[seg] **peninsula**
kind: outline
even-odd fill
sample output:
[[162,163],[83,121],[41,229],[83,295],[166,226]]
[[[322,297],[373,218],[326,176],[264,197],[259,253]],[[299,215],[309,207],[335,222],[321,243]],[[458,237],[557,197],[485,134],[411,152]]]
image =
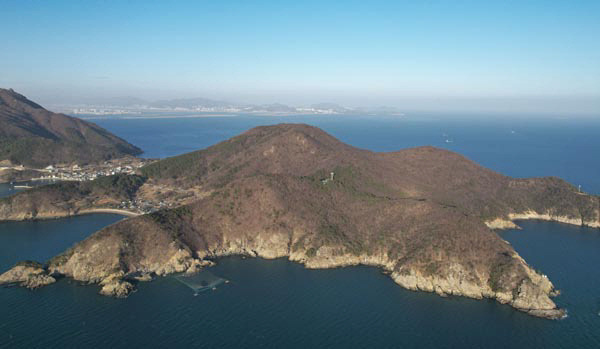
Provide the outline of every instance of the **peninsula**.
[[0,221],[71,216],[92,210],[116,208],[124,202],[141,201],[163,202],[153,212],[125,219],[101,230],[45,263],[22,262],[0,276],[0,283],[17,283],[33,288],[49,284],[62,277],[100,285],[102,294],[122,297],[131,292],[138,281],[177,272],[194,272],[218,257],[235,254],[272,258],[285,257],[311,268],[330,268],[361,264],[376,266],[387,272],[394,281],[405,288],[475,298],[492,298],[535,316],[560,319],[564,314],[550,298],[558,293],[549,279],[529,265],[492,229],[514,227],[513,219],[530,218],[546,219],[600,228],[600,197],[581,193],[569,183],[557,178],[514,179],[484,168],[456,153],[428,146],[387,153],[377,153],[352,147],[317,128],[298,124],[281,124],[256,128],[206,149],[158,161],[142,167],[136,173],[103,177],[87,182],[68,182],[31,189],[0,201]]

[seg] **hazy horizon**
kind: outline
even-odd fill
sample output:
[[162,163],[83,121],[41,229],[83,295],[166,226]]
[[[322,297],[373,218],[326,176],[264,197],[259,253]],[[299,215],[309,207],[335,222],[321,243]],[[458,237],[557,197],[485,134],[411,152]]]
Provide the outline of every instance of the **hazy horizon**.
[[351,107],[391,106],[406,110],[526,112],[600,115],[600,19],[600,3],[595,1],[461,2],[406,2],[384,1],[326,4],[315,1],[287,4],[272,1],[246,2],[110,2],[102,1],[81,3],[66,1],[53,2],[51,7],[27,1],[3,4],[0,25],[7,34],[0,57],[0,87],[11,88],[42,104],[74,103],[96,99],[129,96],[150,100],[202,97],[239,103],[304,105],[329,102]]

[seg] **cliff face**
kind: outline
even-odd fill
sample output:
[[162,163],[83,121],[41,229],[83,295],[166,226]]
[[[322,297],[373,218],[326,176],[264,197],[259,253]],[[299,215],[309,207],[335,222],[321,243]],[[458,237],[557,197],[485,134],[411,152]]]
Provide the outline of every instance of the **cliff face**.
[[[316,128],[303,125],[279,125],[258,128],[208,149],[157,162],[143,169],[147,182],[162,188],[202,188],[203,194],[190,204],[128,219],[103,229],[47,263],[44,270],[47,275],[63,275],[80,281],[101,284],[103,294],[124,296],[133,288],[137,277],[198,270],[208,260],[221,256],[239,254],[269,258],[286,257],[312,268],[327,268],[361,264],[377,266],[387,271],[395,282],[408,289],[479,298],[493,298],[533,315],[556,318],[564,314],[550,299],[555,293],[551,281],[535,271],[503,240],[491,229],[529,212],[550,217],[566,217],[574,222],[592,225],[599,221],[598,198],[579,193],[566,182],[551,178],[516,180],[483,168],[457,154],[430,147],[415,148],[393,153],[374,153],[349,147]],[[54,197],[44,211],[76,196],[69,194],[60,199],[54,186],[43,196]],[[29,212],[28,205],[15,205],[13,201],[11,214]],[[36,192],[18,194],[19,200],[28,201]],[[0,216],[5,214],[8,200],[0,200]]]
[[94,162],[131,155],[141,154],[141,150],[93,123],[88,122],[62,114],[53,113],[12,90],[0,89],[0,161],[7,159],[14,163],[29,166],[40,167],[58,163],[83,163]]

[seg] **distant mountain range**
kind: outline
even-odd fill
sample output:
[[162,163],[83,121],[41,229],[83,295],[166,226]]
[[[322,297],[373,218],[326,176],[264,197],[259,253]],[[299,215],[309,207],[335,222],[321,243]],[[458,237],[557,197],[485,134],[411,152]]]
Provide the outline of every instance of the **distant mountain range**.
[[243,104],[205,98],[182,98],[166,100],[149,101],[133,97],[116,97],[114,98],[105,98],[85,101],[75,105],[62,106],[64,111],[79,114],[100,114],[141,112],[146,111],[185,111],[218,112],[260,113],[335,114],[372,113],[385,114],[400,114],[400,109],[392,107],[358,108],[352,108],[333,103],[318,103],[306,106],[291,106],[279,103],[267,104]]
[[131,155],[141,154],[141,150],[95,124],[63,114],[54,113],[47,110],[11,89],[0,89],[0,161],[7,160],[14,164],[20,164],[37,167],[60,163],[80,163],[96,162]]
[[232,103],[204,98],[190,98],[186,99],[161,100],[154,102],[149,102],[145,104],[150,107],[159,108],[181,108],[194,109],[200,107],[214,108],[217,107],[225,107],[232,106]]

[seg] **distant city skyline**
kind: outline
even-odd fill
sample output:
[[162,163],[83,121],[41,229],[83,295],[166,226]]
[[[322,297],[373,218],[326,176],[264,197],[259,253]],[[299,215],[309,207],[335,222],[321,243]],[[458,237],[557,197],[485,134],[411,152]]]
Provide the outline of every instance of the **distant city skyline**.
[[270,1],[168,2],[136,1],[56,1],[51,4],[37,1],[10,2],[1,0],[0,26],[5,34],[0,62],[0,87],[11,88],[45,104],[75,103],[79,101],[128,96],[150,100],[201,97],[244,104],[282,103],[295,106],[329,102],[351,107],[391,106],[406,110],[479,111],[600,114],[600,1],[356,1],[338,2],[306,1],[293,3]]

